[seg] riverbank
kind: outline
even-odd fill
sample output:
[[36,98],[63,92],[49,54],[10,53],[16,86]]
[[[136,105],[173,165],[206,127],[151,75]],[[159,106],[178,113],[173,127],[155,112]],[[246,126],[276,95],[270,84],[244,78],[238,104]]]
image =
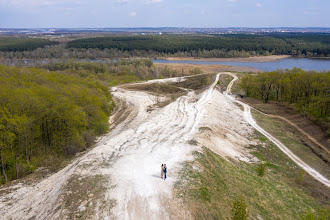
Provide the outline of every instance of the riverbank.
[[195,60],[193,61],[199,60],[197,61],[216,62],[274,62],[283,59],[291,57],[290,55],[273,55],[269,56],[264,56],[246,57],[226,58],[203,58],[183,57],[176,57],[158,58],[160,59],[173,60],[188,61]]

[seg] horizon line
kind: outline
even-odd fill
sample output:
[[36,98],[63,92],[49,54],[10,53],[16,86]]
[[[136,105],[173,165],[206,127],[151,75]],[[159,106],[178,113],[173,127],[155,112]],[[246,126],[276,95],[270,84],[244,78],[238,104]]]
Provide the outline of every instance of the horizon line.
[[0,29],[139,29],[148,28],[152,29],[163,28],[184,29],[235,29],[239,28],[254,29],[267,29],[286,28],[309,29],[330,29],[330,25],[329,27],[321,27],[313,26],[309,27],[289,26],[266,27],[246,27],[242,26],[232,27],[181,27],[161,26],[157,26],[153,27],[151,26],[148,26],[144,27],[0,27]]

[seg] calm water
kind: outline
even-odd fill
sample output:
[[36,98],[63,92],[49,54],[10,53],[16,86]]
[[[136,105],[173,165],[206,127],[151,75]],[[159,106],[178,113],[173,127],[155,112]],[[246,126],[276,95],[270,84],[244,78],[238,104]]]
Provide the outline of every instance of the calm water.
[[188,61],[174,60],[170,60],[154,59],[153,62],[156,63],[184,63],[193,64],[216,65],[221,65],[240,66],[251,67],[259,69],[266,71],[273,71],[277,69],[291,69],[297,67],[306,70],[326,71],[330,71],[330,59],[318,59],[298,58],[287,58],[272,62],[226,62],[202,61],[194,60]]

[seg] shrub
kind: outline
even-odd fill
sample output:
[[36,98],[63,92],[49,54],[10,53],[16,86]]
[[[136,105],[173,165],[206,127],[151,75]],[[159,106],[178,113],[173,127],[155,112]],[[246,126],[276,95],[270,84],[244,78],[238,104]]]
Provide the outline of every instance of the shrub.
[[256,168],[256,169],[258,176],[263,177],[265,174],[266,168],[266,164],[264,163],[260,163]]
[[244,220],[248,219],[249,214],[245,200],[242,196],[240,196],[236,198],[233,203],[231,212],[231,216],[233,220]]
[[193,140],[189,140],[188,143],[188,144],[197,146],[198,142],[197,141],[192,139]]

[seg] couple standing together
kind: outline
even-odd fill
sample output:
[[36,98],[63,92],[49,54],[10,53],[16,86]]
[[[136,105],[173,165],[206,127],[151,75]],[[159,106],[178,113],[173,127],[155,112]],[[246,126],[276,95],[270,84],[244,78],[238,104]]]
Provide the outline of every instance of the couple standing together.
[[167,168],[166,164],[162,164],[161,167],[161,179],[162,177],[162,180],[164,175],[164,180],[168,177],[166,176],[167,172]]

